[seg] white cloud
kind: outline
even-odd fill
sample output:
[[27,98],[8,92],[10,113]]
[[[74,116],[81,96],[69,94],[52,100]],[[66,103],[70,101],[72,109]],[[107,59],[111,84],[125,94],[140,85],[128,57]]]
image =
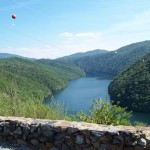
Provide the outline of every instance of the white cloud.
[[60,33],[59,36],[68,38],[72,37],[73,39],[82,38],[95,38],[96,39],[101,37],[101,33],[99,32],[86,32],[76,33],[74,34],[70,32],[62,32],[64,33]]
[[59,36],[66,37],[72,37],[74,35],[72,33],[68,32],[64,32],[60,34],[59,35]]
[[79,33],[75,34],[75,37],[88,38],[100,38],[101,34],[102,33],[96,32],[88,32],[86,33]]
[[100,40],[101,38],[101,33],[99,32],[86,32],[76,33],[74,34],[69,32],[65,32],[60,34],[59,33],[59,37],[61,34],[61,42],[64,44],[73,44],[73,43],[77,45],[84,43],[86,43],[84,44],[90,43],[94,41],[96,42]]

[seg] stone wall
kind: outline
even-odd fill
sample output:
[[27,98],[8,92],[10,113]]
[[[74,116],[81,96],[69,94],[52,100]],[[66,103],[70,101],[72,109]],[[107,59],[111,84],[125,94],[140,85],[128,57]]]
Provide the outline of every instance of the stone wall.
[[142,149],[150,150],[150,127],[144,127],[122,126],[111,126],[92,124],[91,123],[75,122],[48,120],[33,119],[29,118],[7,117],[0,117],[0,141],[8,141],[11,143],[16,143],[19,145],[23,145],[28,146],[36,150],[144,150]]

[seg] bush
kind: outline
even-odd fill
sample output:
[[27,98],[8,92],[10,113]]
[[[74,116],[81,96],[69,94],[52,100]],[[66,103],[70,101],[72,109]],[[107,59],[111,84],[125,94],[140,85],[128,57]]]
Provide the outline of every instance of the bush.
[[111,105],[111,103],[107,102],[103,102],[102,99],[98,99],[93,101],[93,105],[90,108],[90,115],[85,114],[84,112],[80,112],[78,115],[80,120],[83,121],[91,123],[103,124],[110,125],[131,125],[130,119],[131,117],[131,112],[126,112],[126,108],[121,108],[120,106],[116,105]]

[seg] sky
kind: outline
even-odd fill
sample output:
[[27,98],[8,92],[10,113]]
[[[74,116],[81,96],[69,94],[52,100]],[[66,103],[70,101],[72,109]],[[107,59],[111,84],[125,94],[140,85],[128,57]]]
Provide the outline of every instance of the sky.
[[[84,52],[96,49],[115,50],[121,47],[129,44],[146,40],[150,40],[150,0],[0,0],[0,53],[10,53],[32,58],[49,58],[51,59],[68,55],[79,52]],[[16,14],[17,18],[12,20],[11,16],[12,14]]]

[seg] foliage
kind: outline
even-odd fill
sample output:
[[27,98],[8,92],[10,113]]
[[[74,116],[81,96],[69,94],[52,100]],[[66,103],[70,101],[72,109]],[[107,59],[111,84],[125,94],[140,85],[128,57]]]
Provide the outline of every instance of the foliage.
[[80,69],[80,68],[73,64],[64,60],[56,60],[44,59],[40,59],[35,62],[37,62],[43,64],[49,68],[49,69],[53,70],[62,77],[67,80],[71,80],[76,78],[78,77],[85,76],[85,75],[84,71]]
[[13,94],[13,99],[11,96],[4,93],[0,93],[0,115],[3,116],[17,116],[34,118],[45,119],[50,119],[54,120],[59,119],[63,119],[67,118],[66,112],[65,109],[63,109],[62,105],[56,102],[49,105],[49,107],[41,103],[41,101],[34,101],[31,99],[25,100],[27,101],[22,101],[18,96],[14,95]]
[[133,125],[136,126],[147,126],[147,124],[142,122],[136,121],[135,121]]
[[119,105],[124,107],[128,107],[130,110],[142,112],[150,112],[150,54],[148,54],[133,65],[129,68],[123,72],[111,82],[109,86],[109,91],[110,97],[116,104],[118,100],[120,102]]
[[[62,89],[66,86],[69,79],[73,79],[84,75],[84,72],[82,71],[74,65],[56,61],[52,61],[51,66],[46,64],[41,63],[35,60],[30,60],[19,58],[9,58],[5,59],[1,59],[0,62],[0,115],[19,116],[37,118],[58,119],[62,119],[67,118],[66,111],[62,105],[56,102],[51,103],[49,107],[42,104],[45,97],[52,94],[52,92]],[[62,75],[65,74],[65,76]]]
[[131,114],[131,112],[126,112],[126,108],[122,108],[117,105],[112,105],[108,102],[103,102],[102,99],[98,99],[100,100],[95,100],[94,99],[93,104],[90,109],[90,115],[84,114],[86,113],[81,112],[78,114],[79,118],[83,121],[93,123],[102,124],[111,125],[109,124],[116,125],[129,125],[131,124],[130,120]]
[[[35,61],[27,60],[19,58],[11,58],[7,59],[1,59],[0,62],[0,90],[5,93],[8,93],[13,81],[13,87],[14,85],[17,89],[18,94],[19,94],[21,99],[24,100],[30,98],[34,100],[43,100],[45,96],[52,93],[54,91],[59,90],[63,88],[67,85],[68,79],[73,79],[83,75],[85,74],[81,70],[76,67],[76,69],[74,72],[70,70],[66,71],[65,67],[59,68],[54,66],[59,63],[54,61],[53,62],[52,66],[50,69],[47,65],[41,64]],[[66,77],[65,79],[62,75],[64,71],[68,73],[64,73]],[[70,64],[70,68],[75,68],[74,64],[73,67]],[[63,65],[65,66],[66,65],[67,67],[67,63]],[[62,73],[59,72],[63,71],[62,72]]]
[[150,52],[150,41],[143,41],[145,42],[140,42],[128,45],[120,48],[114,51],[104,54],[100,54],[88,56],[86,56],[73,60],[74,63],[82,69],[84,70],[88,77],[89,76],[102,76],[106,77],[106,76],[110,77],[114,77],[124,70],[126,69],[133,64],[142,57]]
[[136,121],[135,121],[133,125],[136,126],[147,126],[147,124],[142,122]]
[[[111,104],[107,102],[103,102],[102,99],[96,100],[93,101],[93,104],[90,109],[91,115],[87,115],[82,112],[77,113],[79,114],[72,115],[68,115],[66,110],[63,104],[61,104],[55,101],[53,101],[47,106],[41,103],[41,101],[34,101],[31,99],[29,99],[25,101],[20,100],[19,95],[17,95],[17,92],[13,89],[11,89],[11,91],[9,95],[8,95],[4,93],[0,93],[0,115],[3,116],[9,116],[26,117],[43,119],[60,120],[60,119],[72,121],[79,121],[78,118],[83,121],[88,122],[100,124],[104,124],[111,125],[109,124],[116,125],[129,125],[131,124],[130,120],[129,120],[131,116],[131,112],[126,112],[126,108],[122,108],[116,105],[111,105]],[[145,127],[145,124],[137,122],[135,122],[134,125],[144,125]]]

